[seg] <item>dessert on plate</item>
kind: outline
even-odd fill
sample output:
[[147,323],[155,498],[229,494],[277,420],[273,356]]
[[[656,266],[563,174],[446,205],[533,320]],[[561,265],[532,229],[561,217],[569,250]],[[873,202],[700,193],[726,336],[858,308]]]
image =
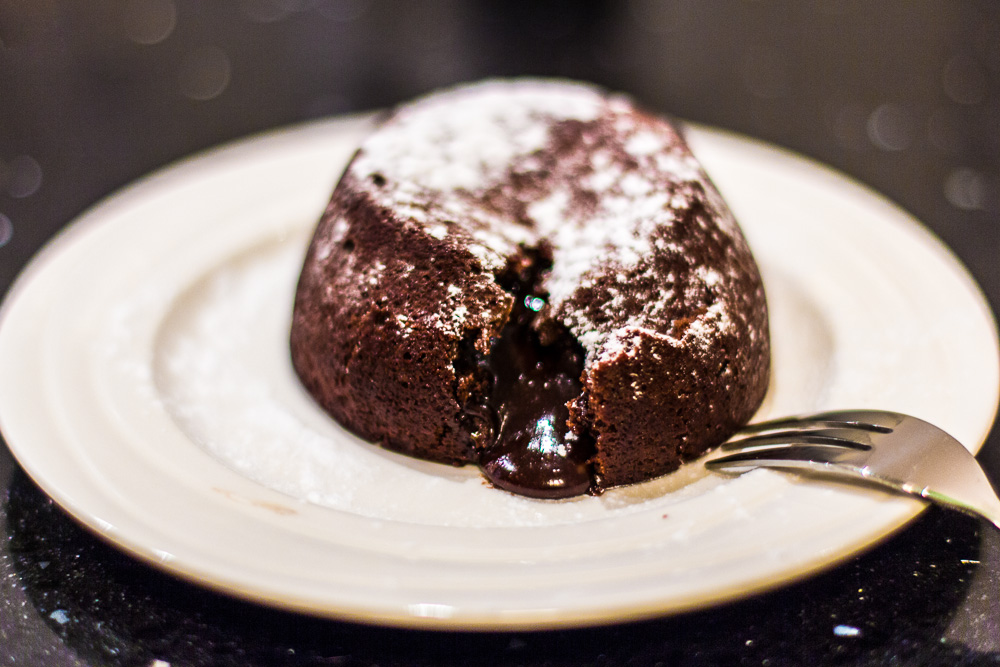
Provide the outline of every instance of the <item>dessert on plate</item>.
[[761,276],[737,223],[674,126],[622,97],[579,82],[528,80],[491,80],[435,93],[401,107],[363,142],[339,181],[307,251],[296,294],[290,340],[293,367],[314,399],[346,428],[387,448],[434,461],[478,464],[493,485],[537,498],[566,497],[645,480],[668,472],[725,440],[754,414],[768,386],[770,356],[767,311]]

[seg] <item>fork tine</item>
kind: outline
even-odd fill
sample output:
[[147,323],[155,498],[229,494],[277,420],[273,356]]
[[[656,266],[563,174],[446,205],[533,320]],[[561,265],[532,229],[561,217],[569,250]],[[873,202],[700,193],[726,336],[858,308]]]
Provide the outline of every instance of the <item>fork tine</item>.
[[851,463],[852,459],[856,459],[859,452],[855,449],[837,445],[821,444],[788,444],[762,449],[743,450],[706,461],[706,466],[711,469],[731,473],[743,472],[762,467],[771,467],[807,469],[819,472],[825,470],[834,465],[854,474],[860,475]]
[[881,413],[873,411],[859,411],[839,411],[818,413],[804,416],[785,418],[748,425],[741,429],[740,434],[753,434],[793,429],[797,431],[834,428],[851,429],[881,433],[889,433],[901,421],[895,413]]
[[861,428],[874,427],[878,430],[885,429],[891,431],[909,417],[905,415],[888,411],[868,410],[843,410],[820,413],[814,416],[815,419],[822,419],[830,421],[838,421],[842,423],[848,423]]
[[832,429],[826,428],[813,431],[798,429],[789,429],[772,432],[766,432],[728,441],[719,448],[724,451],[746,451],[800,443],[830,445],[866,451],[871,449],[871,445],[862,441],[864,438],[848,437],[856,435],[852,433],[845,433],[844,429]]

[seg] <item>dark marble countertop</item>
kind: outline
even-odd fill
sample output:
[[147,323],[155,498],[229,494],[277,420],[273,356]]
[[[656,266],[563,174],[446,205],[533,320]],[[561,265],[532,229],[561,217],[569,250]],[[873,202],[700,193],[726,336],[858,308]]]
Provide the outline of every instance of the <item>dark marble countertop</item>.
[[[923,221],[967,266],[996,313],[1000,298],[1000,5],[993,2],[816,0],[568,2],[517,3],[391,2],[384,0],[234,0],[222,4],[189,0],[13,0],[0,4],[0,294],[45,241],[90,205],[144,174],[203,148],[264,130],[335,114],[383,107],[441,85],[493,75],[554,75],[589,80],[630,93],[653,109],[765,139],[830,164],[889,197]],[[803,581],[716,608],[660,619],[580,630],[504,633],[417,632],[329,621],[273,610],[213,593],[152,569],[89,534],[39,490],[2,446],[0,458],[0,665],[430,665],[475,664],[560,665],[1000,665],[1000,533],[968,517],[933,508],[873,548]],[[995,428],[978,457],[994,480],[1000,479],[1000,436]]]

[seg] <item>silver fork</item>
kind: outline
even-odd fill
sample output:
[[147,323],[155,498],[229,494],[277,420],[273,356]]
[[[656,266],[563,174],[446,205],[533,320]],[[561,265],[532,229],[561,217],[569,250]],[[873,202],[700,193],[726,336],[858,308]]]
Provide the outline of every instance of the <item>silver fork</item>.
[[1000,528],[1000,499],[973,455],[958,441],[940,429],[922,420],[899,413],[871,410],[855,410],[822,413],[810,416],[782,419],[749,426],[710,455],[705,464],[711,470],[738,473],[763,467],[823,474],[836,479],[863,480],[984,518]]

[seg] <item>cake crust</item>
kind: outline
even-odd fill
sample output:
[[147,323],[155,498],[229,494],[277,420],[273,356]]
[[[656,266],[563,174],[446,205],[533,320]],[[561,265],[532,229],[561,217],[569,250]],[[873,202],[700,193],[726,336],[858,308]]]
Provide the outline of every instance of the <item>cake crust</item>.
[[579,395],[568,402],[570,437],[588,441],[592,491],[662,475],[724,440],[750,418],[762,400],[768,384],[770,352],[764,287],[748,246],[727,207],[671,123],[640,110],[627,99],[590,86],[560,81],[488,81],[439,93],[404,106],[364,142],[337,185],[309,247],[296,294],[291,333],[292,362],[305,387],[328,412],[349,429],[388,448],[437,461],[460,463],[477,461],[496,425],[481,414],[491,389],[490,353],[511,317],[524,317],[543,345],[571,340],[580,356]]

